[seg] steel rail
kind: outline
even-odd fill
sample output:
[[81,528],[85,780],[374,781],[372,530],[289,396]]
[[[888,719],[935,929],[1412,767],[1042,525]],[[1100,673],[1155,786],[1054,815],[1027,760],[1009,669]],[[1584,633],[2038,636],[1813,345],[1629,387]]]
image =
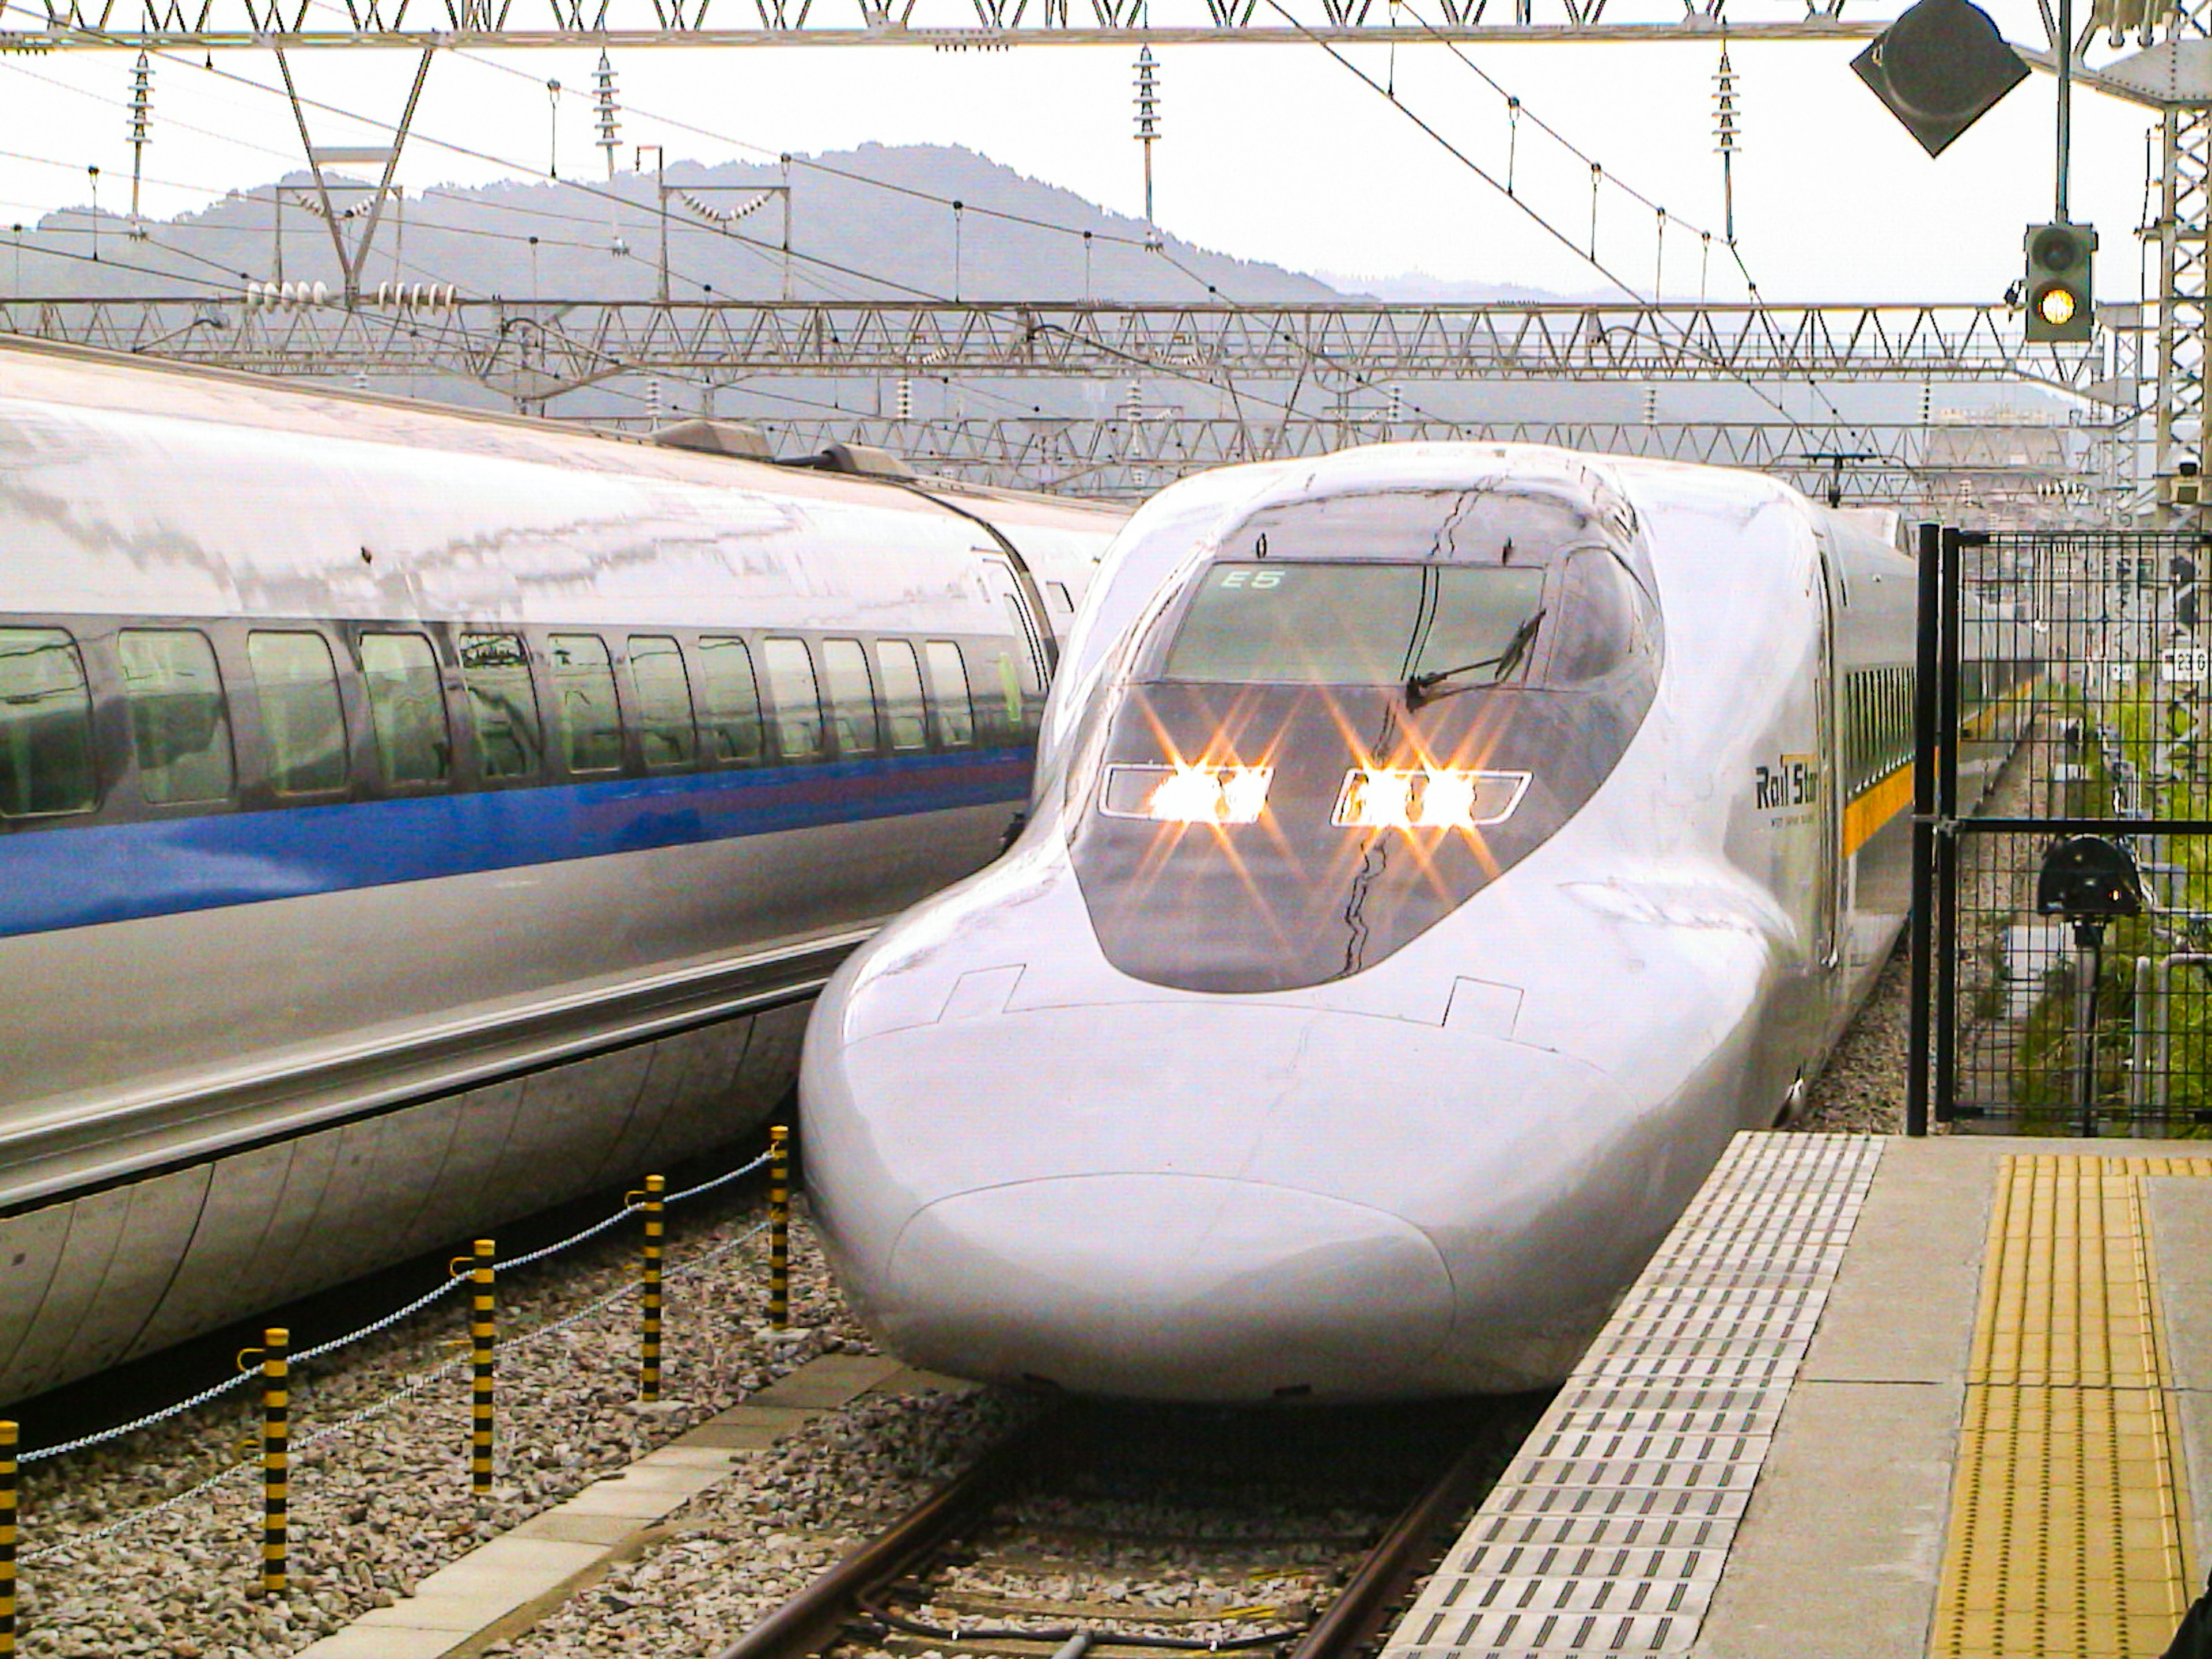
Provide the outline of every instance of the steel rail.
[[[869,1619],[914,1633],[961,1639],[881,1610],[882,1591],[915,1571],[930,1553],[973,1523],[1006,1486],[1044,1455],[1064,1419],[1048,1415],[995,1447],[961,1475],[910,1510],[876,1538],[850,1553],[718,1655],[714,1659],[807,1659],[832,1644],[845,1626]],[[1368,1639],[1430,1561],[1437,1536],[1477,1500],[1491,1457],[1480,1433],[1498,1418],[1490,1411],[1468,1414],[1463,1424],[1468,1443],[1443,1473],[1398,1514],[1327,1607],[1302,1633],[1277,1630],[1238,1638],[1209,1640],[1117,1634],[1110,1629],[973,1629],[964,1633],[971,1640],[1079,1641],[1084,1649],[1207,1650],[1231,1652],[1275,1645],[1286,1659],[1337,1659]]]
[[1048,1415],[1000,1443],[956,1479],[915,1505],[884,1532],[845,1556],[718,1655],[715,1659],[805,1659],[827,1644],[870,1594],[912,1570],[927,1554],[964,1526],[1030,1464],[1048,1436],[1054,1419]]
[[1474,1504],[1484,1482],[1486,1457],[1479,1440],[1467,1446],[1436,1484],[1407,1507],[1286,1659],[1338,1659],[1368,1641],[1430,1561],[1436,1536]]

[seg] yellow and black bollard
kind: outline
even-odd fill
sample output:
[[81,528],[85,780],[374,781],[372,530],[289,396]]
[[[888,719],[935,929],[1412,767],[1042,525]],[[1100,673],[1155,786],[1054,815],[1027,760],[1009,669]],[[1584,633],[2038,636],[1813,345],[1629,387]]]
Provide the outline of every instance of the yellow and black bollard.
[[288,1586],[289,1506],[289,1330],[271,1328],[265,1331],[261,1370],[264,1387],[261,1449],[264,1484],[261,1589],[266,1595],[283,1595]]
[[662,1293],[662,1266],[665,1177],[655,1174],[646,1178],[643,1202],[643,1239],[641,1272],[642,1322],[640,1399],[649,1404],[659,1401],[661,1382]]
[[777,1125],[770,1127],[770,1182],[769,1319],[772,1328],[779,1331],[789,1328],[789,1262],[790,1192],[787,1126]]
[[0,1420],[0,1656],[14,1656],[16,1650],[16,1545],[18,1425],[11,1420]]
[[474,1241],[470,1334],[472,1354],[471,1477],[472,1489],[480,1498],[489,1494],[492,1486],[494,1430],[495,1297],[494,1241],[480,1239]]

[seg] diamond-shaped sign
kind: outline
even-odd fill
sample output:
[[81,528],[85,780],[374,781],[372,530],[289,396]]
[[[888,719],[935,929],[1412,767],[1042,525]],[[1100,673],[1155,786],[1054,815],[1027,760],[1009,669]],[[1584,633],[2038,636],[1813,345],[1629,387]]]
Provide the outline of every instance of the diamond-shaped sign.
[[1967,0],[1918,0],[1852,62],[1853,69],[1932,156],[1938,155],[2027,76],[2027,66],[2003,40],[1991,18]]

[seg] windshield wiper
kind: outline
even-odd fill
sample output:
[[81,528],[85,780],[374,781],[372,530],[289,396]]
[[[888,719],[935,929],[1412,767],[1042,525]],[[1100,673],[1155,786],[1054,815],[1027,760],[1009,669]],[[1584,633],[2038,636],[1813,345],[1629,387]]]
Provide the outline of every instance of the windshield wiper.
[[1547,611],[1540,608],[1518,626],[1502,650],[1491,656],[1453,666],[1410,677],[1405,684],[1408,708],[1419,708],[1435,687],[1459,676],[1486,666],[1494,668],[1491,684],[1501,682],[1518,668],[1532,645]]

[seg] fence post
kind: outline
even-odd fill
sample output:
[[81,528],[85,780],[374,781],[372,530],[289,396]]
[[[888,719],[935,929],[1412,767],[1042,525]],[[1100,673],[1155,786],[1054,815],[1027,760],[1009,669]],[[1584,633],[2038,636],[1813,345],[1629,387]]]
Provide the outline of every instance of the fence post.
[[770,1186],[769,1319],[772,1328],[780,1331],[789,1328],[789,1242],[790,1199],[787,1126],[776,1125],[770,1127]]
[[474,1240],[470,1333],[472,1352],[471,1472],[472,1491],[480,1498],[489,1495],[492,1483],[494,1431],[495,1295],[494,1240]]
[[643,1206],[643,1239],[641,1272],[642,1332],[641,1337],[640,1398],[645,1403],[657,1402],[660,1397],[661,1377],[663,1215],[665,1178],[659,1174],[646,1176]]
[[16,1544],[18,1424],[11,1420],[0,1420],[0,1656],[14,1656],[16,1651]]
[[263,1389],[262,1462],[264,1483],[261,1589],[264,1595],[277,1595],[285,1593],[288,1583],[289,1479],[289,1330],[278,1327],[265,1330],[262,1367]]

